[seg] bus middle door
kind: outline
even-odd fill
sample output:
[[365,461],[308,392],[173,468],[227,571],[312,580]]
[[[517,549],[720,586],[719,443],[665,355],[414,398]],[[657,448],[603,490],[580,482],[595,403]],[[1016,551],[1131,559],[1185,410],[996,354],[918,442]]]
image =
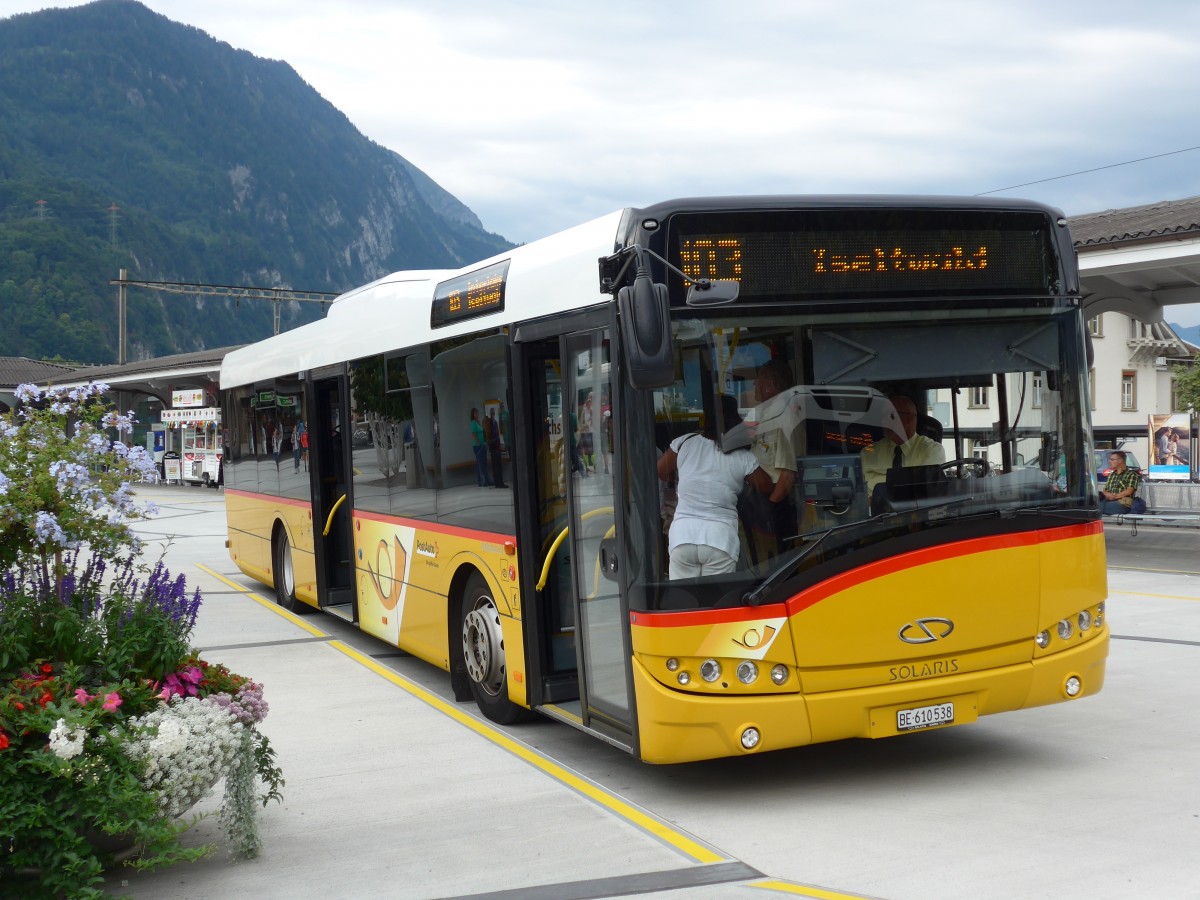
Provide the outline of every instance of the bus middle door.
[[617,530],[620,526],[616,502],[610,372],[610,336],[606,327],[541,341],[526,351],[523,373],[529,416],[528,433],[537,433],[536,446],[529,449],[535,498],[525,508],[534,511],[538,552],[536,570],[542,574],[543,589],[537,593],[536,636],[542,658],[542,710],[629,750],[633,740],[626,616],[618,580]]

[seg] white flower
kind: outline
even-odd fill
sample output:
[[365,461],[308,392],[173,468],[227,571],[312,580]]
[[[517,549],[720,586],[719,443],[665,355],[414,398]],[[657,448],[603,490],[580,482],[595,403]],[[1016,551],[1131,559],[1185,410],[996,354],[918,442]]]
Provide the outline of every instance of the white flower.
[[49,735],[49,747],[57,756],[63,759],[70,759],[82,753],[86,732],[83,728],[68,728],[65,719],[60,718]]
[[209,793],[212,788],[229,770],[240,747],[243,725],[217,704],[195,698],[174,698],[170,704],[158,708],[132,722],[143,731],[136,740],[126,744],[126,753],[144,763],[143,785],[158,794],[159,807],[171,818],[180,815]]

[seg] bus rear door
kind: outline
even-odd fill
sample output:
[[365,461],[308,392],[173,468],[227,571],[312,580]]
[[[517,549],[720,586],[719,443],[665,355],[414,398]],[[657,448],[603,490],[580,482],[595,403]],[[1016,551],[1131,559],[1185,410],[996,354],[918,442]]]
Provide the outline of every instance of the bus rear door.
[[357,621],[354,575],[352,520],[353,487],[348,386],[343,374],[336,377],[316,378],[311,382],[309,433],[313,506],[313,532],[318,590],[320,608],[351,621]]

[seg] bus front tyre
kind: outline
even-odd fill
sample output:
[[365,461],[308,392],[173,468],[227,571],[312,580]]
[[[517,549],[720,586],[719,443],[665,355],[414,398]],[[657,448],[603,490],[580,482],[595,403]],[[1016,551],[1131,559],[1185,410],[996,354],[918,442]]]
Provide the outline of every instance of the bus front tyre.
[[463,658],[472,696],[483,714],[489,719],[499,724],[508,725],[527,717],[528,711],[508,699],[507,677],[503,637],[498,610],[487,584],[477,572],[469,578],[463,598],[461,620],[461,633]]
[[307,611],[308,606],[297,599],[295,588],[295,575],[291,548],[286,532],[281,527],[274,538],[274,581],[277,603],[289,612],[300,613]]

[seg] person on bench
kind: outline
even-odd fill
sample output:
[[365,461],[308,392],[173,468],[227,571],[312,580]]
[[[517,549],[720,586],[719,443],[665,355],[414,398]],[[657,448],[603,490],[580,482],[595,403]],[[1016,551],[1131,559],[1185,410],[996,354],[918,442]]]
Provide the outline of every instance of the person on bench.
[[1140,485],[1140,475],[1126,466],[1126,452],[1114,449],[1109,455],[1109,461],[1112,469],[1101,491],[1101,511],[1103,515],[1142,514],[1146,512],[1146,505],[1143,499],[1135,495]]

